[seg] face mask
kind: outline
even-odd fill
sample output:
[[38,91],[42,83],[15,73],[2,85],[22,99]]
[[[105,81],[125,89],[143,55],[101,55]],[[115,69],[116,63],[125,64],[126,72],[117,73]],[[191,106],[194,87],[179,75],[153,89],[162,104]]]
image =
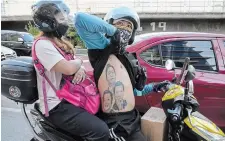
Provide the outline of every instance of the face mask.
[[59,39],[60,38],[65,35],[69,27],[68,25],[60,24],[59,23],[58,29],[56,31],[56,35]]
[[128,44],[128,43],[130,39],[132,34],[131,33],[131,32],[125,29],[118,29],[120,32],[120,40],[122,44]]
[[125,29],[119,28],[118,29],[120,33],[120,52],[119,50],[120,54],[123,54],[125,50],[126,45],[127,46],[132,35],[133,34],[129,31]]

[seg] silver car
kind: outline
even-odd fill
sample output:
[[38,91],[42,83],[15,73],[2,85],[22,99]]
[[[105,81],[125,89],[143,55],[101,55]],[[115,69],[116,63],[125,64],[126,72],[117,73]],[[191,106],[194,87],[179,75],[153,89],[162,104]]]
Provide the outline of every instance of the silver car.
[[4,46],[1,46],[1,60],[10,59],[18,57],[17,56],[16,52],[13,50]]

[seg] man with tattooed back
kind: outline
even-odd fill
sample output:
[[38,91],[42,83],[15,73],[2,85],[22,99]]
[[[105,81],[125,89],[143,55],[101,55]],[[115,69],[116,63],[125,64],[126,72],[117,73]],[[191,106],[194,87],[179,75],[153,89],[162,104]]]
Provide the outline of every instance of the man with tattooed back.
[[80,12],[76,13],[75,18],[75,27],[79,35],[84,42],[88,50],[89,61],[94,69],[94,77],[100,93],[101,95],[102,109],[98,116],[105,121],[109,127],[111,140],[120,141],[146,141],[146,139],[141,132],[140,123],[140,117],[139,113],[135,108],[135,95],[141,96],[152,91],[158,91],[166,83],[149,84],[145,85],[146,76],[143,68],[139,66],[137,60],[129,61],[129,54],[125,52],[125,48],[128,44],[132,44],[134,40],[136,30],[140,25],[138,14],[132,9],[125,7],[119,7],[113,9],[106,14],[105,21],[95,16]]

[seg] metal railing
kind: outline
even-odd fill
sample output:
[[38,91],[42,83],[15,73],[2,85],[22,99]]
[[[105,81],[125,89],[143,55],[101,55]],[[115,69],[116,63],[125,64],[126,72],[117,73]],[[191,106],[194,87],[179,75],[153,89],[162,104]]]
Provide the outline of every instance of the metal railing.
[[[115,7],[124,5],[127,6],[134,8],[138,13],[216,13],[225,13],[225,0],[109,0],[65,0],[65,2],[69,5],[71,9],[71,13],[74,13],[78,11],[83,11],[91,13],[106,13],[110,9]],[[37,0],[2,0],[1,3],[1,8],[2,16],[27,15],[31,15],[31,11],[30,6]]]

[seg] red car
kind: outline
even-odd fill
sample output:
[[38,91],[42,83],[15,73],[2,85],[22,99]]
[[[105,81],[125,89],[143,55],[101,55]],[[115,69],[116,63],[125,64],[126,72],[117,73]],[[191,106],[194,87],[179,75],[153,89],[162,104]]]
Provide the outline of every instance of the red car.
[[[196,69],[196,77],[194,80],[195,92],[194,94],[198,100],[200,104],[200,112],[214,122],[219,126],[223,128],[225,127],[225,35],[221,34],[200,33],[184,32],[164,32],[160,33],[154,33],[144,34],[136,36],[135,42],[127,48],[127,52],[135,54],[141,65],[145,67],[147,71],[147,82],[158,82],[166,80],[172,80],[174,73],[173,71],[167,71],[164,66],[166,59],[171,59],[175,61],[176,67],[182,67],[183,62],[185,57],[190,57],[191,63]],[[155,106],[160,107],[161,103],[162,94],[157,94],[152,94],[140,97],[136,97],[136,107],[143,113],[147,111],[151,106]],[[92,69],[89,63],[84,65],[90,69],[88,73],[92,74]],[[175,73],[180,74],[180,69],[177,69]]]

